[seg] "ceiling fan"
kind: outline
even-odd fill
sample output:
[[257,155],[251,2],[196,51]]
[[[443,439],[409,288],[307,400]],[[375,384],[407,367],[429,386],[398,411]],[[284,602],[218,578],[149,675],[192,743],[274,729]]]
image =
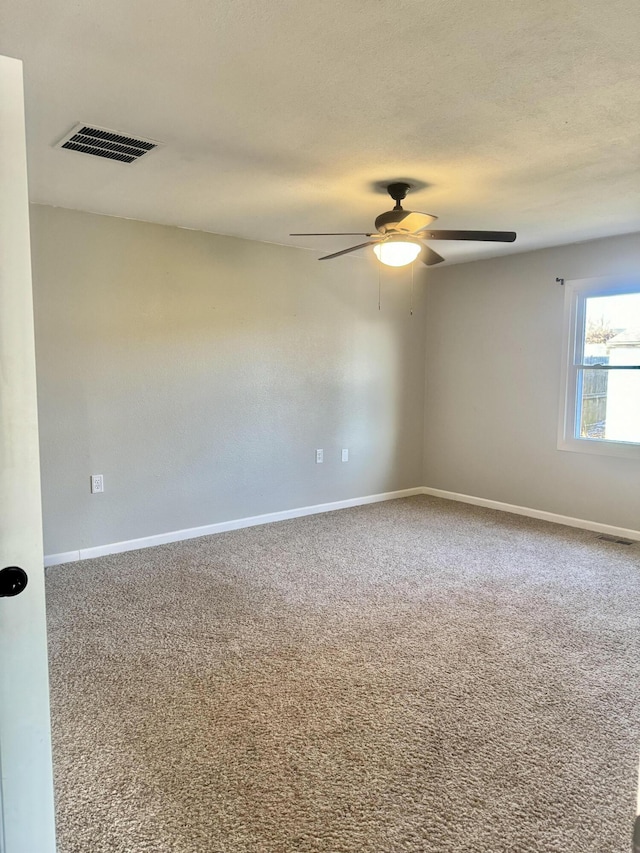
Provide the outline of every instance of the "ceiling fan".
[[427,266],[435,265],[446,260],[422,241],[430,240],[460,240],[502,242],[515,242],[516,232],[493,231],[449,230],[430,230],[429,225],[438,218],[429,214],[404,210],[401,204],[410,189],[410,185],[401,181],[388,184],[387,191],[395,203],[394,208],[379,215],[374,222],[378,233],[342,232],[291,234],[289,236],[366,236],[374,239],[322,257],[318,260],[332,259],[358,250],[368,246],[373,246],[373,251],[381,262],[387,265],[396,267],[408,265],[418,258]]

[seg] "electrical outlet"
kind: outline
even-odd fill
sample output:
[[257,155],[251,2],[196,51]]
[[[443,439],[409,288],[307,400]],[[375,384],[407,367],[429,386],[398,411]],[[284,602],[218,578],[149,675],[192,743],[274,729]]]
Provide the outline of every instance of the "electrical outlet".
[[93,494],[100,493],[104,492],[104,479],[102,474],[95,474],[91,476],[91,493]]
[[323,463],[323,449],[316,449],[316,463]]
[[341,452],[341,461],[344,462],[348,462],[349,460],[349,452],[348,448],[343,448]]

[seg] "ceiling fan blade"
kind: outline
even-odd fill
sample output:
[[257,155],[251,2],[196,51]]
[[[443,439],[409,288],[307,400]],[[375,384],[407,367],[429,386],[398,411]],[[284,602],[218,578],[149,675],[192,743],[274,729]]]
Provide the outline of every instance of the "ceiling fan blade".
[[356,232],[321,232],[319,233],[294,233],[288,235],[290,236],[374,236],[370,233]]
[[413,212],[407,211],[407,215],[392,226],[394,230],[398,230],[405,231],[409,233],[415,233],[427,227],[438,218],[434,215],[418,212]]
[[419,236],[424,239],[461,240],[498,242],[515,242],[517,233],[508,231],[483,231],[461,230],[439,230],[433,231],[425,229],[419,232]]
[[379,241],[374,240],[360,244],[326,256],[319,258],[319,260],[323,260],[330,259],[355,251],[368,246],[373,245]]
[[429,247],[427,246],[423,246],[419,255],[418,258],[421,262],[427,266],[431,266],[443,262],[445,259],[440,255]]

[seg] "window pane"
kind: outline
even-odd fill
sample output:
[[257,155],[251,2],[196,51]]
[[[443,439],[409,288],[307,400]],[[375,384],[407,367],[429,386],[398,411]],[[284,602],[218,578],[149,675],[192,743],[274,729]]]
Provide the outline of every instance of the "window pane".
[[640,370],[610,370],[606,371],[585,369],[579,371],[578,394],[578,401],[580,416],[579,432],[577,437],[591,439],[640,443]]
[[615,365],[640,365],[640,293],[586,298],[584,353],[584,364],[600,363]]

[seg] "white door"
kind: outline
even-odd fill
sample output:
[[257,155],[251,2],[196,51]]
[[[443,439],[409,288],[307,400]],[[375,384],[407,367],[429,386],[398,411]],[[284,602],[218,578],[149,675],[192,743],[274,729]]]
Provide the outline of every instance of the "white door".
[[22,70],[21,61],[0,56],[0,570],[15,566],[27,573],[27,586],[18,595],[5,595],[20,588],[18,571],[0,572],[0,757],[0,852],[5,853],[54,853],[55,846],[49,710],[36,392]]

